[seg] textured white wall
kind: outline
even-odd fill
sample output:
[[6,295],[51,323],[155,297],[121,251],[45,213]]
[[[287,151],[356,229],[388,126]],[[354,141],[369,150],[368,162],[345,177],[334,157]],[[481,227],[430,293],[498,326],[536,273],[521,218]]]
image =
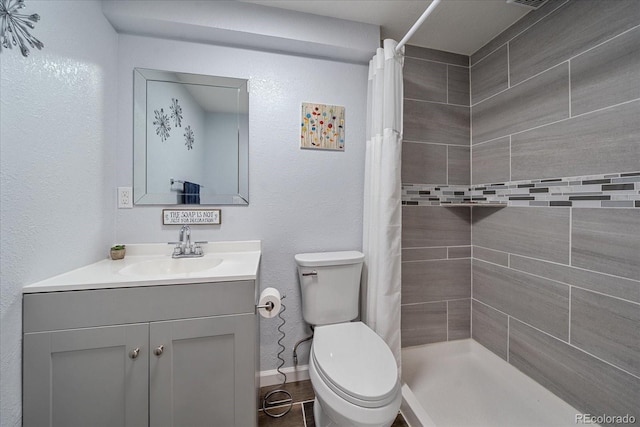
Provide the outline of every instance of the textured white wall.
[[0,56],[1,75],[0,148],[0,191],[1,195],[0,238],[1,247],[0,258],[0,426],[21,426],[21,321],[22,311],[21,290],[24,285],[104,258],[114,237],[115,148],[112,143],[116,124],[116,87],[117,35],[102,14],[100,1],[28,1],[23,13],[38,13],[42,18],[32,33],[46,45],[42,51],[34,50],[28,58],[23,58],[17,50],[3,50]]
[[[302,318],[294,255],[299,252],[361,249],[367,74],[366,66],[240,49],[125,35],[119,37],[119,83],[118,186],[132,185],[132,69],[137,67],[244,78],[250,79],[250,206],[222,207],[222,226],[195,227],[192,233],[194,239],[211,241],[260,239],[263,243],[263,255],[261,267],[261,287],[274,286],[286,295],[286,363],[291,366],[291,351],[294,343],[308,332]],[[301,102],[313,102],[346,106],[346,148],[344,152],[300,150]],[[117,240],[123,242],[167,242],[177,239],[178,227],[161,225],[161,206],[137,206],[133,209],[117,210]],[[261,370],[275,368],[277,320],[261,321]],[[301,362],[306,363],[308,345],[304,345]]]

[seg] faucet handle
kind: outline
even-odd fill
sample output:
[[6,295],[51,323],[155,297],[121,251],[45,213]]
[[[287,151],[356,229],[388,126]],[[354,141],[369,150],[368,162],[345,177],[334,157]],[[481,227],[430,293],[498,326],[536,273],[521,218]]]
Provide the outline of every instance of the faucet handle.
[[182,254],[182,246],[181,248],[182,243],[180,242],[169,242],[167,243],[171,245],[175,245],[175,246],[173,250],[173,256],[180,255]]
[[193,251],[194,255],[199,256],[203,255],[203,250],[201,246],[199,245],[209,243],[206,241],[195,241],[193,245]]

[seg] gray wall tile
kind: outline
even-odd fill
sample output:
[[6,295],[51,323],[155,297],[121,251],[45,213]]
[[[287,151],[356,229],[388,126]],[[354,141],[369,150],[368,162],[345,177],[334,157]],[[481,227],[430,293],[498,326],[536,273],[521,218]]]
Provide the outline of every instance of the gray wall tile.
[[411,58],[405,58],[403,70],[404,88],[404,97],[410,99],[415,99],[447,103],[447,65],[440,63]]
[[403,347],[419,345],[447,340],[447,315],[446,302],[438,302],[436,303],[431,303],[408,305],[402,305],[401,310],[401,343]]
[[601,204],[602,207],[634,207],[634,201],[632,200],[624,200],[622,201],[602,201]]
[[591,50],[586,52],[571,60],[571,91],[572,115],[576,115],[635,99],[640,98],[640,26]]
[[402,211],[402,248],[444,246],[457,246],[470,245],[470,237],[471,217],[469,209],[450,209],[442,207],[428,206],[403,206]]
[[[509,43],[511,85],[516,84],[532,76],[566,60],[637,25],[640,20],[640,8],[636,0],[599,1],[594,0],[570,1],[565,5],[513,39]],[[544,45],[544,49],[539,48]]]
[[447,145],[421,143],[403,142],[402,151],[402,160],[401,179],[403,183],[430,184],[445,184],[447,179]]
[[477,104],[472,107],[472,143],[474,144],[504,136],[549,123],[569,117],[569,79],[568,64],[564,63],[493,97]]
[[471,95],[472,105],[477,103],[508,88],[508,66],[507,45],[505,44],[487,56],[480,62],[471,67]]
[[510,337],[509,362],[583,413],[617,415],[631,414],[638,420],[640,413],[638,403],[640,399],[640,380],[565,343],[549,336],[513,319],[510,319]]
[[619,171],[636,171],[640,162],[640,120],[640,101],[635,101],[535,129],[512,136],[512,180],[520,180],[608,173]]
[[470,148],[466,147],[448,146],[447,161],[448,179],[447,183],[451,185],[470,185]]
[[494,308],[530,324],[561,339],[568,340],[569,316],[569,286],[564,285],[524,273],[474,259],[473,264],[473,298]]
[[467,259],[456,259],[454,260],[402,262],[402,304],[442,301],[456,299],[471,298],[471,261]]
[[468,146],[469,142],[470,118],[470,107],[451,105],[409,100],[404,100],[404,139],[408,140]]
[[473,244],[487,248],[568,264],[569,260],[569,208],[547,208],[509,207],[507,208],[489,208],[475,209],[473,213]]
[[509,137],[505,137],[496,140],[472,146],[472,184],[510,182],[510,141]]
[[640,305],[633,303],[578,289],[573,287],[571,295],[571,343],[635,375],[640,377]]
[[472,305],[472,338],[505,360],[507,359],[508,345],[508,316],[474,299]]
[[439,248],[402,248],[402,261],[432,260],[439,259],[447,259],[447,247],[441,247]]
[[574,209],[572,221],[572,251],[571,260],[573,266],[629,278],[640,281],[640,218],[640,210],[632,209],[603,209]]
[[470,91],[469,68],[451,65],[447,65],[448,75],[448,103],[469,106],[470,104]]
[[[602,274],[595,272],[534,259],[521,257],[516,255],[511,255],[510,260],[510,268],[538,275],[553,280],[621,298],[637,302],[640,302],[640,282],[618,277]],[[474,257],[476,257],[476,249],[474,246]]]
[[449,247],[448,250],[448,257],[449,259],[460,258],[470,258],[471,256],[471,247],[469,246],[467,247]]
[[433,49],[409,45],[405,45],[405,57],[411,57],[457,65],[462,66],[469,66],[469,57],[465,55],[449,52]]
[[473,246],[473,257],[481,260],[504,266],[509,266],[509,254],[477,246]]
[[530,11],[519,20],[471,55],[471,65],[473,65],[520,33],[530,27],[538,21],[551,13],[569,0],[550,0],[538,9]]
[[[472,336],[506,358],[508,323],[511,327],[510,362],[585,413],[637,414],[640,397],[639,379],[622,370],[638,375],[640,344],[638,323],[640,315],[640,213],[630,209],[595,209],[537,208],[473,209],[473,245],[473,281]],[[472,150],[472,183],[477,184],[637,171],[640,160],[640,119],[640,64],[640,28],[630,29],[640,24],[640,3],[633,1],[551,0],[540,9],[528,14],[472,56],[471,80],[473,145]],[[511,87],[506,89],[503,60],[508,48]],[[480,81],[491,87],[491,79],[495,79],[495,88],[482,95]],[[482,64],[493,72],[481,80]],[[571,345],[551,337],[572,341]],[[569,285],[573,286],[568,302]]]
[[471,316],[471,299],[467,299],[463,300],[447,301],[448,340],[452,340],[465,339],[471,337],[471,328],[470,324]]

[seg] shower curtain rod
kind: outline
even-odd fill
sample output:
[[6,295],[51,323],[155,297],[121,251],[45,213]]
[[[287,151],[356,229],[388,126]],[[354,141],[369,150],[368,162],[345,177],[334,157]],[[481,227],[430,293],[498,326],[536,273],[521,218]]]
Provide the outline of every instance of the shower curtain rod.
[[420,27],[426,19],[440,2],[442,0],[433,0],[432,2],[406,34],[401,40],[396,47],[395,51],[399,52],[402,48]]

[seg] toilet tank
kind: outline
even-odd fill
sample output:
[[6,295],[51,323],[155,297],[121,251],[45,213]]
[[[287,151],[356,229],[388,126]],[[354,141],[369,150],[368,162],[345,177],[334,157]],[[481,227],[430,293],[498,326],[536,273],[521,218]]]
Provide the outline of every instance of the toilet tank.
[[307,323],[314,325],[323,325],[350,321],[358,317],[360,281],[364,255],[357,251],[342,251],[339,252],[307,253],[295,255],[297,266],[302,298],[302,311],[304,319]]

